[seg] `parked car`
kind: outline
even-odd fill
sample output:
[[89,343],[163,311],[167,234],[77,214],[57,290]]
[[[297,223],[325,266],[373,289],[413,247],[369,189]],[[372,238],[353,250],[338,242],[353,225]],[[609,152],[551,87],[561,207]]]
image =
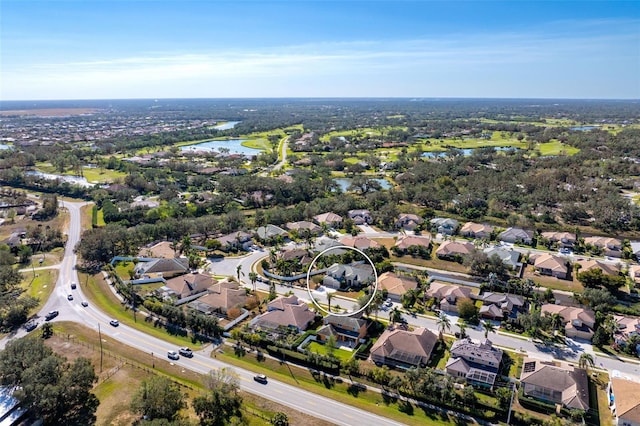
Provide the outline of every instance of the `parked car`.
[[259,374],[254,376],[254,380],[260,383],[266,384],[267,383],[267,379],[266,375],[262,374]]
[[119,325],[119,321],[114,319],[110,321],[110,325],[115,326],[113,327],[118,327]]
[[86,301],[82,301],[81,304],[83,307],[88,307],[88,302]]
[[45,316],[45,320],[48,321],[49,321],[59,315],[59,311],[56,310],[48,312]]
[[75,282],[71,282],[71,289],[76,289],[77,286]]
[[178,352],[179,352],[180,355],[190,358],[193,357],[193,351],[189,348],[185,347],[181,347]]
[[73,300],[73,295],[71,294],[70,293],[67,297],[68,300],[71,301]]
[[175,351],[168,351],[167,355],[169,359],[176,360],[180,359],[179,358],[179,354]]
[[33,321],[28,321],[24,326],[25,329],[28,333],[36,328],[37,328],[37,322]]

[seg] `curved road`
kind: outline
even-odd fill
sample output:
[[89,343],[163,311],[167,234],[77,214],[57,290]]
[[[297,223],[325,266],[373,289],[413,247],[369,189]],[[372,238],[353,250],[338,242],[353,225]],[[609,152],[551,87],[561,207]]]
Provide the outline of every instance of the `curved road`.
[[[42,323],[44,315],[51,310],[58,310],[61,314],[52,321],[71,321],[83,324],[95,330],[100,328],[103,338],[111,338],[148,353],[158,354],[161,358],[170,350],[176,350],[175,346],[125,325],[114,327],[109,324],[110,318],[94,306],[82,307],[81,302],[85,299],[82,288],[84,284],[79,282],[75,268],[77,257],[73,250],[80,238],[81,208],[85,203],[63,202],[63,206],[68,209],[70,216],[70,226],[63,260],[60,265],[60,273],[55,289],[39,314],[37,322]],[[229,367],[239,375],[242,390],[249,392],[334,424],[347,426],[356,424],[377,425],[401,425],[403,424],[310,392],[272,379],[265,385],[253,381],[254,373],[210,358],[196,352],[193,358],[181,358],[174,362],[184,368],[204,374],[215,368]],[[22,328],[0,341],[0,350],[5,347],[9,339],[24,336],[27,332]],[[78,283],[76,290],[71,290],[70,285],[71,280]],[[69,293],[75,297],[71,302],[66,299]]]

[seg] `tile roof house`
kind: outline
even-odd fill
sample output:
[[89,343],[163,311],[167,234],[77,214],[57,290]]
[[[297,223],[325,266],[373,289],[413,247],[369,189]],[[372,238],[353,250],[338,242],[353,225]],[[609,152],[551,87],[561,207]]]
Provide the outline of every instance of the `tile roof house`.
[[640,284],[640,265],[631,265],[629,268],[629,274],[631,278],[634,282],[636,287]]
[[464,378],[471,383],[489,386],[493,386],[498,375],[499,369],[503,354],[502,350],[493,346],[491,341],[487,339],[481,342],[477,342],[468,337],[454,342],[449,350],[451,355],[445,367],[447,374],[456,377]]
[[622,242],[618,239],[609,237],[595,236],[583,238],[585,245],[589,245],[601,248],[605,256],[616,257],[622,257]]
[[460,223],[457,220],[448,218],[434,218],[430,220],[432,228],[435,228],[436,232],[441,234],[450,235],[454,235]]
[[328,315],[323,320],[324,325],[317,331],[317,336],[320,341],[326,341],[331,335],[335,336],[337,341],[339,342],[348,344],[351,348],[355,348],[362,340],[366,338],[367,332],[367,322],[359,317],[346,316]]
[[162,259],[155,259],[145,262],[138,262],[134,268],[135,274],[139,276],[147,275],[151,275],[151,274],[165,277],[178,275],[189,271],[189,262],[187,258],[176,258],[166,259],[160,258]]
[[225,280],[211,286],[208,291],[208,294],[198,299],[199,303],[207,305],[210,308],[209,313],[214,312],[219,312],[225,314],[232,308],[239,308],[246,304],[248,297],[245,289],[239,286],[238,282]]
[[574,262],[580,265],[579,272],[583,272],[598,268],[602,270],[603,274],[610,275],[617,275],[620,273],[621,269],[619,264],[606,263],[596,259],[579,259]]
[[631,241],[630,243],[630,247],[633,254],[636,260],[636,261],[640,261],[640,241]]
[[348,213],[349,218],[353,220],[356,225],[371,224],[373,221],[370,211],[365,209],[359,209],[355,210],[349,210]]
[[413,231],[419,226],[424,223],[424,219],[417,215],[413,214],[405,213],[400,213],[395,224],[396,228],[403,229],[407,231]]
[[177,253],[173,248],[173,243],[168,241],[161,241],[152,245],[141,248],[138,253],[138,257],[157,258],[168,258],[168,259],[177,257]]
[[472,253],[475,249],[474,244],[468,241],[445,241],[436,249],[435,253],[438,258],[449,260],[458,260],[455,258],[467,256]]
[[372,347],[370,351],[370,356],[372,361],[377,364],[383,364],[390,365],[402,368],[409,368],[413,366],[425,367],[427,364],[438,339],[434,333],[425,328],[418,328],[412,331],[408,331],[401,329],[389,329],[385,330]]
[[425,298],[434,298],[439,301],[440,307],[441,310],[449,312],[457,312],[457,301],[461,298],[470,298],[471,294],[471,289],[467,287],[445,284],[440,282],[434,281],[425,292]]
[[327,269],[323,281],[323,285],[330,288],[337,289],[362,286],[367,285],[375,280],[374,272],[371,266],[362,262],[355,262],[349,265],[334,264]]
[[589,410],[589,394],[587,374],[584,369],[580,369],[569,366],[563,367],[558,367],[542,361],[529,358],[525,358],[523,362],[523,367],[520,381],[524,395],[551,403],[558,404],[570,409]]
[[551,315],[557,313],[560,315],[565,326],[565,335],[568,337],[575,337],[589,340],[593,337],[595,324],[595,313],[591,310],[583,308],[572,307],[555,304],[545,304],[541,306],[541,313]]
[[411,277],[398,275],[393,272],[386,272],[379,276],[378,283],[378,290],[381,291],[387,290],[388,294],[388,297],[397,302],[400,302],[401,297],[409,290],[416,290],[418,285],[418,281]]
[[255,328],[270,329],[274,330],[280,327],[293,329],[299,332],[305,331],[315,318],[315,313],[309,309],[308,305],[299,299],[294,295],[289,296],[280,296],[267,304],[268,311],[254,318],[251,322],[251,326]]
[[617,328],[614,333],[614,340],[617,345],[622,346],[626,345],[629,337],[633,335],[640,335],[640,318],[621,316],[623,315],[614,315],[613,317],[617,324]]
[[394,246],[401,251],[406,251],[410,247],[415,246],[429,248],[431,245],[431,234],[424,234],[419,236],[415,235],[410,235],[400,236],[397,240]]
[[285,226],[290,230],[294,231],[294,230],[299,232],[297,233],[301,233],[305,231],[309,231],[312,235],[316,235],[321,234],[322,228],[316,224],[308,221],[299,221],[297,222],[288,222]]
[[561,247],[565,247],[569,248],[574,246],[576,242],[576,235],[572,233],[566,232],[541,232],[541,237],[553,243],[558,243]]
[[619,426],[640,426],[640,396],[640,383],[622,378],[618,377],[612,377],[609,384],[609,395],[612,402],[610,408],[615,418],[615,424]]
[[332,227],[339,226],[342,224],[342,217],[332,212],[328,212],[326,213],[320,214],[313,217],[315,222],[321,225],[324,223]]
[[530,256],[529,261],[533,261],[533,265],[536,271],[543,275],[547,275],[562,279],[568,279],[569,270],[566,259],[562,257],[547,253],[542,254],[535,254]]
[[259,227],[255,232],[261,240],[266,240],[280,236],[284,237],[288,235],[287,231],[275,225],[267,224],[267,225]]
[[490,238],[494,228],[490,225],[486,224],[480,224],[472,222],[466,222],[462,227],[459,232],[461,236],[479,239]]
[[297,261],[301,265],[308,265],[312,262],[312,258],[309,254],[308,250],[304,249],[293,249],[289,250],[285,250],[278,253],[278,258],[286,261],[293,260]]
[[346,249],[339,249],[334,247],[339,247],[344,245],[340,242],[325,236],[317,238],[314,244],[314,252],[320,253],[331,248],[333,249],[327,253],[332,254],[340,255],[345,253]]
[[524,298],[520,295],[500,293],[486,292],[479,296],[473,296],[471,297],[482,301],[483,305],[479,312],[480,316],[493,319],[502,319],[514,315],[524,307]]
[[511,248],[507,249],[502,247],[492,246],[494,247],[487,247],[482,250],[490,259],[494,255],[499,257],[502,261],[505,266],[513,270],[517,270],[521,265],[520,261],[521,253],[518,251]]
[[376,241],[364,236],[347,236],[340,239],[340,241],[343,245],[356,248],[362,250],[370,248],[375,248],[380,247],[380,244]]
[[223,251],[227,251],[235,249],[242,249],[248,251],[250,246],[252,245],[252,235],[246,232],[235,232],[216,238],[221,244],[221,248]]
[[498,239],[501,241],[514,244],[516,243],[528,245],[532,244],[533,237],[534,235],[533,231],[515,227],[511,227],[502,232],[498,235]]
[[167,287],[180,299],[205,292],[213,285],[217,282],[214,278],[207,274],[193,273],[182,275],[166,280],[165,287]]

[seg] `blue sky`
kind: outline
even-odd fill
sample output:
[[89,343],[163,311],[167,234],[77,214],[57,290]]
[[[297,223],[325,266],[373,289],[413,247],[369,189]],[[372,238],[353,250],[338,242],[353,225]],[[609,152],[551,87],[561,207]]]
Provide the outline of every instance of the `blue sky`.
[[640,2],[636,1],[443,1],[378,1],[374,0],[312,1],[243,1],[68,0],[62,1],[0,0],[0,100],[58,99],[234,97],[459,97],[524,98],[640,98]]

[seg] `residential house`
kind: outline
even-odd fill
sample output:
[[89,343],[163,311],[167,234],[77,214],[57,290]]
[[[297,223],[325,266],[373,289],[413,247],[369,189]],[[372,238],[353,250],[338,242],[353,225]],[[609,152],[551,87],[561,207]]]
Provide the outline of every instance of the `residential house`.
[[471,297],[482,301],[483,305],[480,309],[479,313],[481,317],[499,320],[505,318],[516,315],[524,306],[525,301],[523,296],[512,294],[486,292],[479,296],[473,296]]
[[346,249],[342,248],[336,248],[344,245],[340,242],[325,236],[317,238],[314,244],[314,252],[321,253],[327,250],[332,249],[328,253],[332,254],[341,255],[345,253]]
[[425,292],[425,298],[434,298],[438,301],[441,310],[449,312],[457,312],[457,301],[462,298],[470,298],[471,294],[471,289],[468,287],[445,284],[437,281],[433,281]]
[[373,221],[371,214],[369,210],[361,209],[355,210],[349,210],[348,213],[349,218],[353,220],[356,225],[360,225],[371,224]]
[[640,241],[631,241],[630,244],[631,250],[635,259],[640,262]]
[[[627,345],[628,339],[632,336],[640,334],[640,318],[621,316],[623,315],[614,315],[613,317],[617,324],[617,327],[614,333],[614,341],[616,345],[623,347]],[[637,347],[635,352],[640,352]]]
[[516,271],[523,265],[520,262],[521,253],[513,248],[506,248],[497,246],[493,246],[482,249],[489,259],[490,257],[495,256],[500,258],[505,266],[510,269]]
[[342,345],[346,345],[352,348],[354,348],[366,338],[367,332],[367,322],[358,316],[327,315],[323,321],[323,326],[317,332],[317,338],[321,341],[325,341],[331,336],[335,336],[336,340]]
[[166,287],[179,299],[181,299],[205,292],[213,285],[217,282],[214,278],[207,274],[195,273],[188,273],[190,274],[181,275],[170,279],[166,281],[164,287]]
[[570,409],[577,409],[586,411],[590,409],[589,398],[588,378],[584,369],[575,368],[569,365],[561,367],[554,365],[550,362],[546,362],[529,358],[524,359],[520,382],[524,395],[553,404],[557,404]]
[[242,231],[228,234],[217,238],[217,239],[221,244],[221,250],[227,252],[237,250],[243,250],[248,251],[253,243],[252,240],[252,235],[246,232],[240,232]]
[[358,287],[367,285],[371,283],[375,280],[374,272],[371,266],[362,262],[355,262],[349,265],[334,264],[327,269],[323,281],[323,286],[335,289],[346,289],[350,287]]
[[457,220],[448,218],[435,218],[430,220],[431,226],[435,229],[437,233],[448,235],[454,235],[460,223]]
[[521,228],[511,227],[502,232],[498,236],[498,240],[505,242],[515,244],[515,243],[527,245],[531,245],[534,237],[534,232],[530,230],[525,230]]
[[207,313],[218,312],[226,315],[231,308],[240,308],[247,303],[248,297],[245,289],[239,286],[238,282],[225,280],[217,283],[211,286],[208,291],[208,294],[198,299],[199,305],[207,307]]
[[640,383],[619,377],[612,377],[608,387],[609,392],[610,408],[615,418],[614,424],[618,426],[640,426]]
[[275,238],[279,236],[283,237],[287,237],[289,232],[275,225],[267,224],[267,225],[259,227],[255,232],[261,240],[269,240]]
[[296,222],[289,222],[285,225],[289,230],[293,231],[297,231],[301,236],[304,232],[308,232],[312,235],[318,235],[322,232],[322,228],[316,224],[308,221],[300,221]]
[[406,251],[410,247],[416,246],[417,247],[423,247],[427,249],[431,247],[431,236],[428,232],[420,235],[403,235],[399,236],[394,245],[398,250],[402,251]]
[[629,274],[632,279],[634,282],[636,287],[640,286],[640,265],[631,265],[629,268]]
[[294,295],[289,296],[280,296],[268,303],[266,312],[254,318],[250,324],[254,329],[266,329],[275,330],[281,327],[292,329],[298,332],[305,331],[315,318],[315,313],[309,309],[308,305],[299,299]]
[[417,328],[411,331],[401,329],[386,329],[372,347],[370,351],[371,360],[378,365],[389,365],[402,368],[418,367],[422,367],[426,366],[437,343],[438,337],[432,332],[425,328]]
[[572,248],[575,244],[577,240],[575,234],[567,232],[542,232],[541,237],[547,240],[552,243],[556,244],[561,247]]
[[591,310],[583,308],[572,307],[555,304],[544,304],[541,308],[541,313],[552,315],[556,313],[559,314],[565,327],[565,335],[568,337],[575,337],[589,340],[593,337],[595,324],[595,313]]
[[328,226],[336,228],[341,226],[343,220],[342,217],[332,212],[328,212],[326,213],[320,214],[313,217],[314,221],[320,225],[321,225],[325,222]]
[[547,275],[562,279],[568,279],[569,274],[569,270],[566,259],[562,257],[547,253],[542,254],[535,254],[530,256],[529,261],[532,262],[536,271],[543,275]]
[[376,248],[382,246],[378,242],[367,237],[363,236],[345,236],[340,240],[343,245],[356,248],[361,250],[365,250],[371,248]]
[[609,237],[595,236],[584,238],[585,245],[590,245],[602,249],[605,256],[614,257],[618,258],[622,257],[622,242],[618,239]]
[[304,249],[293,249],[287,250],[282,251],[278,254],[278,258],[287,261],[295,260],[299,265],[309,265],[313,259],[309,255],[308,250]]
[[619,264],[607,263],[599,260],[593,259],[579,259],[574,262],[580,266],[578,272],[584,272],[589,271],[593,269],[601,269],[604,275],[618,275],[621,270]]
[[418,286],[418,282],[413,277],[398,275],[393,272],[385,272],[378,278],[378,290],[382,291],[386,290],[389,298],[397,302],[400,302],[402,295],[411,290],[416,290]]
[[502,350],[493,346],[491,341],[487,339],[480,342],[473,341],[470,337],[454,341],[450,349],[450,357],[446,364],[445,369],[448,374],[456,378],[464,378],[470,383],[478,385],[493,386],[498,375],[503,354]]
[[402,229],[406,231],[413,231],[417,228],[424,223],[424,219],[417,215],[413,214],[405,213],[401,213],[398,218],[395,224],[396,228]]
[[134,267],[134,271],[137,276],[151,276],[170,277],[183,274],[189,271],[189,262],[187,258],[177,258],[165,259],[161,258],[159,259],[150,259],[152,260],[138,262]]
[[452,260],[456,261],[474,252],[475,248],[474,244],[468,241],[445,241],[436,249],[435,253],[438,258],[446,260]]
[[494,228],[490,225],[486,224],[480,224],[472,222],[466,222],[460,230],[460,235],[470,238],[481,239],[490,239],[492,233]]
[[165,258],[169,259],[177,257],[177,253],[173,247],[174,243],[167,241],[161,241],[142,248],[138,253],[138,257],[153,258]]

